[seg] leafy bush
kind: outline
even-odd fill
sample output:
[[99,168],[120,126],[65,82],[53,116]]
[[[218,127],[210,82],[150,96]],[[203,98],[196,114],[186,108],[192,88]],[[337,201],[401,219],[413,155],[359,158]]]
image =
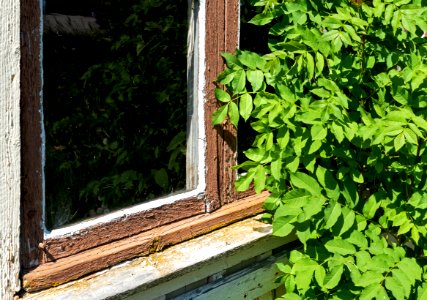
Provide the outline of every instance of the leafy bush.
[[244,151],[248,160],[237,166],[247,172],[236,181],[237,191],[247,190],[253,181],[256,192],[267,190],[271,193],[264,205],[267,212],[263,218],[272,222],[274,235],[286,236],[294,232],[303,246],[302,250],[292,250],[288,263],[280,263],[280,282],[284,284],[287,292],[283,299],[390,299],[425,299],[427,295],[427,173],[427,88],[426,41],[421,37],[427,29],[425,3],[419,0],[351,1],[297,0],[293,1],[251,0],[258,12],[249,22],[269,30],[268,52],[260,54],[243,50],[222,54],[228,67],[218,78],[218,83],[224,85],[225,89],[216,88],[216,96],[223,104],[213,116],[213,124],[221,124],[227,117],[237,127],[240,118],[246,120],[256,132],[252,146]]

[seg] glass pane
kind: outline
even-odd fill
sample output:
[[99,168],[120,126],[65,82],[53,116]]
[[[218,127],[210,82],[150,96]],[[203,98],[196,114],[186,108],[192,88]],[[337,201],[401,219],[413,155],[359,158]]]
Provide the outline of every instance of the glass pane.
[[187,41],[188,21],[187,0],[90,0],[66,1],[46,0],[44,16],[43,57],[44,86],[43,91],[44,122],[46,139],[45,154],[45,208],[46,226],[50,229],[173,193],[184,190],[186,186],[185,156],[186,150],[187,96]]

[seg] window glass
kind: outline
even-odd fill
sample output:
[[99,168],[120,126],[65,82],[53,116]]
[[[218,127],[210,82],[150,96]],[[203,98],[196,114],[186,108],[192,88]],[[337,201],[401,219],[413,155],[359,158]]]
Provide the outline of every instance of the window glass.
[[43,61],[43,99],[45,138],[45,219],[47,228],[52,229],[90,217],[180,191],[186,189],[186,142],[187,106],[187,47],[188,19],[187,0],[84,0],[66,1],[46,0],[44,8]]

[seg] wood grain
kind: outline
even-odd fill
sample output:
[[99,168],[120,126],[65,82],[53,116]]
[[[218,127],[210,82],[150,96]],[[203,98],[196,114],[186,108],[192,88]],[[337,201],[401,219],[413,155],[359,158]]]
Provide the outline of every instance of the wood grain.
[[120,218],[108,223],[102,223],[85,229],[68,236],[52,238],[44,241],[44,249],[43,262],[53,261],[102,245],[122,239],[139,233],[193,216],[204,213],[205,211],[204,199],[192,198],[180,200],[174,203],[162,206],[138,213]]
[[19,281],[19,240],[20,234],[19,230],[20,222],[19,218],[20,212],[20,129],[19,122],[20,72],[19,63],[20,59],[19,2],[14,0],[6,0],[1,2],[0,17],[0,91],[0,209],[0,299],[12,299],[14,293],[20,288]]
[[38,248],[38,244],[42,241],[43,237],[42,224],[42,177],[41,148],[42,142],[41,138],[42,134],[40,113],[41,109],[41,81],[40,42],[40,0],[21,0],[21,100],[20,104],[21,110],[21,153],[22,157],[21,166],[21,241],[21,266],[25,270],[35,267],[39,264],[41,257],[41,253]]
[[207,67],[206,72],[206,83],[205,92],[206,96],[205,113],[205,119],[207,148],[206,151],[208,160],[207,165],[207,193],[209,201],[207,204],[207,211],[213,211],[222,205],[236,199],[234,189],[235,171],[230,168],[236,164],[236,130],[228,123],[216,126],[213,130],[212,121],[212,114],[219,106],[214,94],[215,85],[215,81],[220,72],[224,69],[224,63],[221,57],[221,52],[234,52],[238,44],[238,0],[207,0],[206,5],[206,63]]
[[89,274],[109,267],[121,262],[137,257],[160,251],[167,247],[190,239],[196,237],[245,218],[262,212],[262,205],[268,193],[264,193],[259,195],[226,205],[215,212],[208,214],[201,215],[167,225],[118,241],[79,253],[75,255],[47,263],[41,265],[32,271],[24,275],[23,280],[24,288],[28,291],[35,291],[62,284],[71,281]]

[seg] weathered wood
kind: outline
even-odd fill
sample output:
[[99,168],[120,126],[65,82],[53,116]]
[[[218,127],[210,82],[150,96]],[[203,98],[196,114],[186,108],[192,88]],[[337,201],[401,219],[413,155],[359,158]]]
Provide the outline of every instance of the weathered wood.
[[[27,300],[88,299],[125,299],[129,300],[152,299],[168,299],[200,286],[202,281],[208,283],[217,274],[243,268],[262,258],[267,258],[266,254],[272,250],[294,241],[296,237],[292,235],[286,238],[275,237],[271,235],[271,225],[260,222],[258,217],[253,217],[238,222],[191,240],[184,242],[148,256],[138,258],[105,271],[96,273],[68,284],[33,293],[26,293],[23,298]],[[289,250],[294,248],[289,244]]]
[[212,283],[203,286],[190,292],[184,294],[176,298],[178,300],[192,299],[197,300],[201,299],[205,300],[228,299],[232,300],[239,299],[253,299],[264,296],[266,294],[277,288],[280,284],[275,282],[279,272],[276,266],[276,262],[287,262],[287,254],[283,254],[279,256],[272,256],[265,260],[254,264],[251,266],[236,273],[232,274]]
[[218,102],[215,98],[214,91],[215,86],[214,82],[219,73],[224,69],[224,64],[220,54],[223,52],[232,52],[237,48],[238,24],[238,9],[239,1],[235,0],[206,0],[206,7],[206,83],[205,92],[206,96],[205,115],[206,136],[207,146],[206,153],[208,158],[207,171],[207,210],[212,211],[235,198],[234,186],[235,172],[230,167],[236,164],[236,136],[235,129],[228,123],[221,126],[216,126],[214,130],[212,128],[212,114],[218,107]]
[[19,64],[20,58],[19,1],[11,0],[3,0],[0,6],[0,77],[0,189],[0,299],[12,299],[14,293],[20,289],[19,278],[19,271],[20,265],[19,260],[20,192],[20,128],[19,123],[20,71]]
[[94,17],[80,16],[74,16],[58,14],[49,14],[44,16],[44,33],[54,33],[62,35],[64,34],[71,35],[93,35],[97,33],[100,29]]
[[[229,121],[224,124],[222,136],[222,145],[221,143],[222,152],[220,166],[222,166],[220,170],[221,182],[221,204],[223,205],[238,200],[236,190],[234,184],[238,172],[230,167],[237,165],[237,130]],[[234,52],[238,46],[239,13],[239,0],[226,0],[225,3],[226,10],[225,11],[225,26],[223,30],[225,37],[225,46],[223,51],[217,53],[226,52]]]
[[41,87],[40,34],[40,0],[21,0],[21,7],[21,104],[21,153],[22,157],[21,168],[21,198],[21,266],[24,270],[32,268],[38,265],[41,257],[41,253],[38,248],[38,244],[42,241],[43,237],[42,222],[42,177],[41,148],[42,142],[41,138],[42,134],[40,113],[41,109]]
[[120,262],[159,251],[167,247],[207,233],[219,228],[253,215],[260,213],[263,209],[261,207],[267,195],[265,193],[237,202],[227,205],[213,213],[201,215],[150,230],[146,232],[73,255],[56,261],[43,264],[32,271],[24,275],[23,287],[28,291],[34,291],[54,286],[68,282],[94,272],[107,268]]
[[[41,263],[69,258],[74,258],[78,254],[88,250],[99,251],[109,242],[113,245],[122,238],[124,243],[133,235],[139,236],[143,232],[169,223],[200,214],[206,211],[211,212],[236,198],[233,185],[236,173],[229,167],[235,164],[236,136],[233,128],[227,123],[224,128],[212,128],[211,116],[218,106],[213,92],[214,88],[213,83],[217,75],[223,68],[223,62],[219,53],[226,51],[234,51],[237,45],[238,15],[238,0],[206,0],[206,29],[205,42],[206,51],[205,92],[207,97],[205,101],[206,161],[206,179],[207,185],[204,199],[189,199],[121,218],[108,223],[99,224],[66,236],[50,238],[43,242],[42,219],[42,167],[41,158],[42,134],[40,113],[41,109],[40,44],[40,9],[38,0],[22,0],[22,65],[23,69],[21,106],[22,142],[22,239],[21,244],[26,246],[22,248],[21,262],[25,272]],[[95,270],[123,260],[146,252],[144,241],[141,245],[132,245],[130,252],[123,251],[123,257],[114,254],[110,261],[104,261],[94,265]],[[211,224],[211,230],[224,224]],[[233,220],[237,215],[231,214],[226,220]],[[178,236],[170,236],[167,241],[174,240]],[[246,216],[252,212],[241,212]]]
[[204,213],[205,207],[203,199],[193,198],[180,200],[174,203],[161,206],[128,216],[124,216],[109,223],[101,223],[63,237],[55,237],[44,241],[44,249],[43,262],[53,261],[62,258],[102,245],[146,231],[155,228],[193,216]]

